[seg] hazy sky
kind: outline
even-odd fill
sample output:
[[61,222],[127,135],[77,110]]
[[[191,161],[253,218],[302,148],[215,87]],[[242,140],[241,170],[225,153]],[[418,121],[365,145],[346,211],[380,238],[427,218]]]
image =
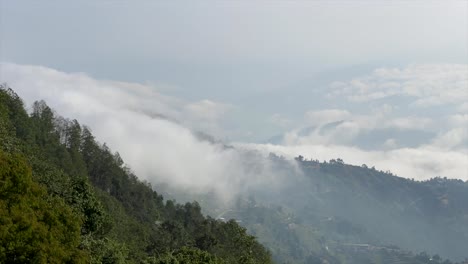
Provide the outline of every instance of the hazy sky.
[[[81,101],[85,98],[96,100],[97,109],[128,109],[151,116],[163,115],[182,126],[208,133],[241,147],[280,152],[287,156],[304,154],[312,158],[326,159],[340,157],[355,164],[367,163],[391,170],[408,177],[426,178],[440,175],[468,179],[468,1],[164,1],[17,1],[0,0],[0,81],[9,83],[28,103],[43,98],[69,117],[80,117],[82,123],[90,123],[103,140],[114,142],[116,148],[129,149],[129,159],[136,150],[106,134],[106,128],[90,114],[79,113],[93,104]],[[132,89],[151,91],[152,96],[132,95]],[[89,83],[94,90],[84,87],[82,83]],[[131,124],[121,119],[122,126]]]

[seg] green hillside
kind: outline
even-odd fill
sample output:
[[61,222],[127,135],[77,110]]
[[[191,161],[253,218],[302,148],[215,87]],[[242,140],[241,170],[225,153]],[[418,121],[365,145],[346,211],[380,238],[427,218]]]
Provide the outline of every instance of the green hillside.
[[296,174],[292,164],[281,157],[270,155],[270,159],[278,166],[277,170],[287,170],[291,172],[282,189],[274,193],[260,190],[239,196],[237,202],[227,208],[220,205],[202,204],[207,209],[211,209],[210,215],[218,215],[221,211],[223,219],[236,219],[263,243],[272,253],[274,260],[279,263],[350,263],[356,264],[371,263],[448,263],[464,261],[468,255],[468,182],[443,178],[435,178],[425,181],[419,181],[398,177],[389,172],[385,172],[364,166],[354,166],[346,164],[340,159],[323,162],[298,157],[295,162],[301,170]]
[[351,263],[355,264],[370,263],[451,263],[466,260],[468,252],[468,182],[437,177],[426,181],[417,181],[396,176],[389,172],[380,171],[367,165],[355,166],[346,164],[340,159],[325,162],[299,157],[292,163],[283,158],[271,154],[269,158],[275,167],[275,171],[289,171],[288,176],[282,187],[274,192],[261,188],[239,195],[234,203],[228,205],[212,203],[215,199],[208,194],[202,195],[190,195],[186,192],[178,193],[176,189],[170,189],[170,193],[165,193],[167,186],[159,191],[174,198],[187,200],[196,199],[200,201],[207,214],[225,219],[235,219],[271,251],[276,263]]
[[202,215],[198,202],[179,204],[172,200],[166,201],[154,191],[149,183],[140,181],[124,163],[117,152],[113,152],[105,145],[97,142],[88,128],[80,125],[76,120],[68,120],[58,115],[43,102],[33,103],[31,114],[26,113],[22,100],[8,87],[2,85],[0,92],[0,263],[272,263],[269,252],[234,221],[222,222]]
[[[293,162],[271,154],[269,158],[277,171],[287,172],[288,177],[281,187],[272,192],[265,187],[240,193],[231,204],[218,204],[214,193],[194,194],[163,184],[154,186],[139,179],[125,164],[118,153],[96,141],[90,130],[76,121],[63,118],[41,101],[33,104],[28,114],[22,101],[9,87],[1,86],[0,93],[0,263],[280,263],[379,264],[396,263],[419,264],[427,263],[448,264],[463,261],[468,255],[468,182],[443,178],[419,181],[398,177],[389,172],[379,171],[366,165],[351,166],[338,159],[325,162],[299,157]],[[174,199],[185,201],[201,201],[178,204]],[[166,201],[161,194],[171,199]]]

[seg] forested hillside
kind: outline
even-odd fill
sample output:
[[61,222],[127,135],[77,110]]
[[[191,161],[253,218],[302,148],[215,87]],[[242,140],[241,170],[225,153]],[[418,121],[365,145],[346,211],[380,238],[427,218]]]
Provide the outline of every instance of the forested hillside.
[[281,170],[290,171],[288,181],[283,183],[283,187],[274,192],[263,190],[242,194],[231,205],[213,204],[209,196],[190,196],[185,192],[180,196],[175,189],[171,190],[172,197],[180,199],[199,199],[208,214],[225,219],[236,219],[262,242],[272,253],[274,260],[278,263],[349,263],[357,264],[374,263],[465,263],[468,256],[468,182],[460,180],[436,177],[426,181],[417,181],[396,176],[389,172],[380,171],[367,165],[357,166],[350,165],[339,159],[321,162],[316,160],[297,157],[294,164],[283,158],[271,154],[269,158]]
[[[462,260],[468,256],[468,182],[438,178],[420,182],[403,178],[366,166],[351,166],[338,159],[325,162],[297,157],[292,168],[291,162],[272,154],[269,158],[275,166],[275,170],[289,171],[288,182],[275,191],[258,189],[254,192],[241,193],[231,204],[217,204],[214,194],[189,194],[163,184],[155,186],[139,180],[118,154],[96,140],[89,129],[76,121],[63,118],[41,101],[34,103],[28,114],[21,99],[9,87],[1,86],[0,94],[0,263],[259,263],[297,263],[364,264],[368,263],[447,264]],[[189,201],[200,200],[205,212],[218,218],[205,217],[197,201],[179,205],[173,200],[164,200],[162,194],[172,199],[179,198]]]
[[140,181],[124,163],[117,152],[112,152],[106,145],[97,142],[88,128],[80,125],[78,121],[65,119],[49,108],[44,101],[35,102],[30,112],[26,112],[23,102],[13,91],[3,84],[0,92],[0,263],[271,263],[270,253],[234,221],[223,222],[202,215],[199,204],[194,202],[181,205],[172,200],[166,201],[154,191],[149,183]]

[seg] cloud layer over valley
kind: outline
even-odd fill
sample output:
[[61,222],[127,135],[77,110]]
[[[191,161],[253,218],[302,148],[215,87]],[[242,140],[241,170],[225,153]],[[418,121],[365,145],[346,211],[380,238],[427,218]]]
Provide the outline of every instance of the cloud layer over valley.
[[468,180],[468,138],[467,133],[468,65],[411,65],[402,69],[386,68],[377,69],[367,76],[331,83],[322,99],[343,102],[326,109],[312,109],[306,112],[300,122],[290,120],[281,113],[272,113],[272,118],[263,122],[276,122],[285,128],[285,132],[277,141],[269,144],[237,142],[214,143],[202,138],[192,131],[200,131],[221,139],[231,127],[243,125],[233,123],[229,115],[237,106],[229,102],[219,102],[212,100],[188,101],[158,92],[158,87],[133,83],[97,80],[83,73],[66,73],[45,67],[2,63],[0,67],[0,79],[14,89],[25,101],[28,107],[33,101],[43,99],[60,114],[89,126],[100,142],[105,142],[114,150],[118,152],[138,176],[151,182],[166,182],[172,185],[202,192],[214,191],[228,199],[235,193],[254,188],[274,188],[284,183],[288,176],[277,171],[266,157],[271,151],[291,159],[297,155],[320,160],[342,158],[345,162],[358,165],[364,164],[408,178],[425,179],[438,176]]
[[123,159],[139,177],[154,183],[164,182],[172,186],[198,192],[214,192],[227,201],[234,195],[240,192],[261,187],[276,188],[287,175],[274,171],[271,162],[254,152],[236,150],[221,143],[215,143],[200,137],[194,130],[209,130],[217,127],[217,121],[231,106],[206,100],[195,102],[189,102],[162,95],[150,87],[137,84],[96,80],[80,73],[68,74],[44,67],[9,64],[1,64],[1,76],[25,101],[29,106],[36,100],[44,100],[61,115],[67,118],[77,119],[81,123],[89,126],[100,142],[104,142],[114,150],[119,152]]

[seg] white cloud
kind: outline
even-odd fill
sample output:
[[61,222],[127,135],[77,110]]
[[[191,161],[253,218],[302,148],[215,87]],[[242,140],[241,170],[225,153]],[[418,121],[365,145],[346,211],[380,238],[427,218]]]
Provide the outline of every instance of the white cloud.
[[392,96],[405,96],[414,98],[413,105],[419,107],[427,107],[437,105],[453,104],[462,106],[468,99],[468,65],[464,64],[413,64],[402,69],[394,68],[383,68],[377,69],[370,75],[363,77],[353,79],[347,82],[337,82],[332,84],[329,96],[346,96],[350,101],[359,102],[366,102],[374,100],[386,98]]
[[458,106],[458,110],[461,112],[468,113],[468,102],[465,102],[463,103]]
[[468,147],[468,130],[467,126],[462,128],[458,128],[452,129],[440,135],[433,140],[432,145],[436,146],[440,148],[448,149],[452,149],[458,147]]
[[30,106],[33,101],[43,99],[60,114],[68,118],[76,118],[81,123],[90,126],[99,141],[105,142],[114,150],[119,151],[122,157],[139,176],[152,182],[166,182],[173,186],[201,192],[213,191],[226,200],[238,192],[267,185],[273,189],[285,178],[271,168],[269,160],[252,153],[244,153],[220,144],[214,144],[200,140],[184,125],[195,123],[199,121],[215,123],[230,108],[226,105],[208,100],[196,102],[185,102],[176,98],[165,96],[158,93],[151,87],[137,84],[95,80],[83,74],[69,74],[42,67],[1,64],[2,77]]
[[396,139],[391,138],[389,139],[388,139],[384,142],[383,147],[386,149],[393,149],[397,148],[398,144]]
[[[302,127],[307,128],[294,129],[285,134],[283,145],[238,145],[262,149],[266,152],[273,151],[290,157],[301,155],[326,160],[340,157],[353,164],[359,165],[363,163],[374,165],[383,170],[390,170],[402,176],[423,179],[439,176],[468,179],[468,118],[466,113],[468,97],[468,65],[452,64],[416,64],[401,68],[382,68],[374,70],[370,75],[345,81],[331,83],[327,99],[334,103],[343,98],[348,102],[340,108],[317,110],[306,112]],[[372,151],[362,149],[368,139],[372,139],[372,134],[376,137],[377,143],[372,147]],[[411,147],[405,145],[411,143],[411,138],[419,142]],[[418,132],[422,139],[418,141]]]
[[[232,106],[209,100],[189,102],[161,94],[151,87],[139,84],[96,80],[84,74],[69,74],[42,67],[1,64],[2,78],[30,105],[34,100],[43,99],[63,116],[78,119],[81,123],[89,125],[99,140],[107,143],[112,149],[117,150],[139,176],[154,182],[164,181],[175,186],[203,192],[214,191],[227,200],[234,194],[248,189],[264,187],[275,188],[288,179],[285,174],[278,173],[264,156],[272,152],[291,158],[298,155],[323,160],[342,158],[347,162],[358,165],[365,163],[383,170],[389,170],[400,176],[418,179],[425,179],[436,176],[468,179],[466,136],[466,114],[456,113],[445,116],[446,124],[423,116],[402,116],[394,115],[400,108],[389,103],[383,103],[365,114],[357,114],[350,110],[336,108],[310,111],[306,113],[304,118],[307,125],[317,125],[305,136],[298,129],[285,134],[285,145],[268,145],[235,143],[236,149],[226,148],[222,145],[201,141],[187,128],[197,124],[205,128],[218,127],[218,121],[223,119]],[[405,147],[393,136],[382,142],[382,150],[367,151],[352,145],[357,136],[379,128],[424,129],[439,126],[443,127],[438,136],[427,144],[411,148]],[[393,75],[391,71],[377,73],[381,75]],[[261,156],[247,150],[261,150]],[[335,121],[334,125],[326,125]]]
[[185,106],[185,109],[188,114],[193,116],[196,120],[202,120],[217,121],[229,110],[230,106],[220,103],[215,102],[206,99],[201,101],[190,103]]
[[357,137],[377,130],[394,129],[401,131],[411,130],[418,131],[434,130],[437,125],[433,119],[427,117],[413,116],[401,116],[393,117],[393,111],[397,108],[387,104],[372,109],[368,114],[357,114],[347,110],[341,109],[329,109],[306,112],[302,127],[303,128],[293,129],[285,133],[283,140],[286,145],[314,144],[335,145],[354,145]]
[[184,119],[188,120],[183,124],[197,130],[219,137],[227,134],[219,124],[226,115],[233,107],[232,105],[216,102],[209,100],[205,99],[200,101],[194,102],[189,103],[183,106],[183,111]]
[[348,111],[340,109],[327,109],[323,110],[309,111],[305,113],[305,120],[308,125],[318,126],[330,123],[344,120],[349,118],[351,115]]
[[391,119],[386,122],[381,126],[384,127],[388,127],[393,128],[391,127],[397,128],[403,130],[424,130],[432,126],[434,122],[433,121],[432,119],[423,117],[400,117],[392,119]]
[[327,161],[331,159],[341,158],[347,163],[359,166],[363,164],[370,166],[375,166],[378,170],[389,171],[399,176],[421,180],[427,179],[438,176],[468,180],[468,152],[447,150],[447,149],[433,147],[407,148],[400,148],[388,150],[371,151],[367,151],[354,147],[348,146],[312,144],[293,145],[287,146],[283,145],[261,144],[249,144],[237,143],[236,147],[247,149],[254,149],[259,150],[266,154],[271,152],[291,158],[301,155],[308,159],[317,159],[323,161]]
[[448,117],[448,119],[449,123],[453,126],[462,127],[468,127],[468,114],[456,114]]
[[315,128],[307,134],[303,135],[300,130],[294,130],[286,133],[284,137],[284,143],[287,145],[315,144],[344,144],[351,143],[356,136],[360,133],[362,129],[357,122],[351,121],[344,121],[329,129],[326,129],[324,132],[323,126]]
[[290,126],[292,124],[292,120],[278,113],[276,113],[269,117],[267,121],[270,123],[280,127],[286,128]]
[[[354,123],[353,129],[350,129],[346,142],[339,139],[340,133],[336,134],[343,127],[337,126],[333,129],[329,130],[327,134],[334,138],[315,137],[312,141],[308,136],[287,141],[289,143],[337,144],[354,145],[353,136],[364,135],[379,130],[398,131],[402,133],[411,131],[412,135],[417,131],[438,136],[430,140],[423,136],[426,145],[435,144],[440,147],[449,148],[456,148],[463,147],[465,143],[463,130],[468,126],[465,115],[468,105],[468,64],[414,64],[401,68],[380,68],[375,70],[367,76],[357,77],[350,80],[331,83],[326,98],[333,103],[341,100],[346,102],[339,112],[347,114],[339,116],[349,124]],[[337,118],[323,116],[327,119],[333,121]],[[395,139],[391,134],[386,140]],[[308,124],[307,117],[303,124]],[[317,134],[314,130],[311,135]],[[382,145],[388,147],[386,143]]]
[[163,95],[157,91],[157,87],[153,87],[135,83],[131,83],[100,80],[96,80],[82,73],[64,73],[49,68],[37,66],[24,66],[2,63],[2,77],[18,90],[23,87],[30,89],[21,95],[28,103],[38,99],[47,99],[48,103],[56,105],[57,109],[63,108],[72,113],[81,112],[88,114],[116,109],[123,109],[136,112],[156,118],[165,118],[177,122],[194,129],[201,130],[215,134],[223,133],[217,124],[221,117],[228,113],[232,106],[226,104],[205,99],[197,102],[189,102],[173,97]]

